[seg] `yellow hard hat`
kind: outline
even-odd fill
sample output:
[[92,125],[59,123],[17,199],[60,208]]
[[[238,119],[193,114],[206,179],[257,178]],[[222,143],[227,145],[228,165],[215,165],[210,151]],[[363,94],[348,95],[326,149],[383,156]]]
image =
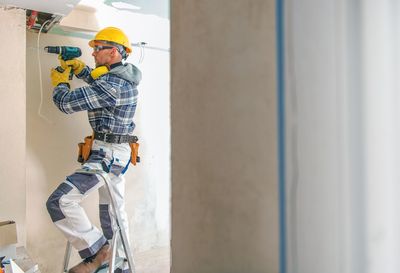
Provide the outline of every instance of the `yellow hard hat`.
[[122,30],[118,28],[114,27],[108,27],[99,31],[96,35],[94,39],[89,42],[89,46],[93,48],[94,46],[94,42],[97,41],[106,41],[114,43],[121,45],[125,47],[127,53],[131,53],[132,52],[132,48],[129,42],[128,38]]

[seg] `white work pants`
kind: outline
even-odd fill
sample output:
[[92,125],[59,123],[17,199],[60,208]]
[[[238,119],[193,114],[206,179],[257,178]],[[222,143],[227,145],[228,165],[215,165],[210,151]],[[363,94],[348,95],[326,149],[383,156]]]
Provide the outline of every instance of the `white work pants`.
[[[64,234],[74,247],[78,250],[81,257],[84,258],[94,255],[105,244],[107,240],[111,240],[113,235],[113,228],[116,224],[113,210],[111,206],[111,200],[102,175],[108,178],[112,187],[116,204],[116,209],[120,214],[122,223],[119,223],[129,235],[128,222],[124,204],[125,180],[123,176],[129,165],[131,152],[129,144],[125,143],[121,144],[113,144],[95,140],[93,144],[91,155],[86,163],[79,170],[67,177],[51,195],[47,202],[47,208],[52,219],[55,224]],[[92,224],[80,204],[87,196],[98,189],[99,194],[99,212],[102,231]]]

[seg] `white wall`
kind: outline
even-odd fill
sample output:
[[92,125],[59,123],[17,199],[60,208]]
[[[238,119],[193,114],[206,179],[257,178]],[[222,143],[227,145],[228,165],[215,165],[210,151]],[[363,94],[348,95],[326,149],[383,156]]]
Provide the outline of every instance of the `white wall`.
[[287,166],[288,268],[290,273],[352,273],[399,272],[398,255],[400,242],[400,225],[398,213],[400,206],[398,199],[400,189],[398,185],[400,174],[398,170],[399,106],[398,86],[399,56],[397,52],[399,41],[398,1],[318,1],[286,1],[286,61],[287,107]]
[[25,94],[26,88],[25,81],[26,69],[25,44],[26,46],[25,33],[25,11],[20,9],[11,9],[5,10],[0,5],[0,36],[2,40],[0,47],[0,58],[4,64],[0,66],[0,100],[3,104],[0,108],[0,115],[2,120],[0,128],[0,149],[2,153],[0,165],[0,221],[7,220],[14,220],[17,224],[19,244],[24,245],[26,240],[26,215],[25,160],[25,132],[26,120],[25,116],[26,110]]
[[398,197],[400,193],[399,180],[400,176],[399,165],[399,140],[400,134],[399,111],[400,101],[399,90],[400,82],[399,78],[400,68],[399,44],[400,22],[398,18],[400,11],[400,6],[397,0],[389,0],[378,2],[365,0],[360,11],[361,33],[361,46],[360,54],[362,62],[360,66],[361,81],[363,86],[363,95],[361,103],[364,111],[363,128],[365,155],[363,162],[365,169],[366,230],[365,234],[366,244],[366,258],[368,265],[366,272],[371,273],[385,272],[390,273],[400,272],[400,263],[398,256],[400,249],[400,222],[399,218],[400,202]]
[[341,266],[342,235],[341,231],[342,219],[341,203],[343,202],[341,192],[343,180],[342,167],[343,150],[340,143],[345,125],[341,120],[341,90],[337,82],[340,63],[337,62],[337,39],[336,35],[337,23],[335,2],[301,1],[287,1],[287,7],[287,78],[287,145],[287,174],[288,258],[288,272],[318,273],[316,272],[332,273],[343,272]]
[[[136,124],[135,134],[140,137],[140,154],[142,162],[135,167],[131,166],[126,176],[126,206],[131,229],[130,235],[134,249],[138,270],[154,270],[161,262],[163,266],[156,271],[161,272],[169,272],[170,215],[169,211],[170,179],[169,84],[169,64],[168,37],[169,20],[147,15],[143,15],[126,11],[120,11],[109,7],[109,11],[99,9],[97,15],[100,28],[109,25],[120,27],[127,33],[133,43],[145,40],[150,46],[155,45],[164,49],[146,49],[143,62],[139,64],[140,52],[136,46],[132,55],[128,60],[139,67],[143,74],[143,79],[139,87],[139,99],[137,111],[134,120]],[[56,31],[52,34],[40,34],[40,55],[43,85],[43,105],[41,114],[46,118],[39,117],[38,112],[40,101],[40,83],[36,44],[38,35],[34,33],[27,33],[27,208],[27,220],[30,224],[27,229],[28,235],[28,250],[37,262],[43,273],[60,271],[66,242],[61,233],[56,230],[47,213],[45,203],[49,195],[65,177],[79,167],[76,158],[77,143],[86,135],[91,134],[85,113],[66,115],[60,112],[52,103],[49,73],[51,67],[57,66],[57,56],[44,53],[43,47],[47,45],[68,45],[80,47],[83,52],[82,59],[88,64],[94,66],[87,38],[76,38],[81,33]],[[91,218],[97,224],[97,196],[91,196],[84,204]],[[79,260],[75,254],[71,265]],[[80,82],[76,80],[72,86],[79,86]],[[142,36],[138,30],[143,31],[147,36]],[[136,21],[142,24],[128,24]],[[158,256],[153,256],[156,250]]]

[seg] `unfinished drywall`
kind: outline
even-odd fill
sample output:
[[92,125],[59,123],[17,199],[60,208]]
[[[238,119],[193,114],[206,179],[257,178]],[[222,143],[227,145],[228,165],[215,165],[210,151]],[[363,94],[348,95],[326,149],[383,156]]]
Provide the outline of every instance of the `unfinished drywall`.
[[2,153],[0,165],[0,221],[5,220],[14,220],[17,224],[19,244],[24,245],[26,236],[26,210],[25,165],[25,134],[26,130],[25,105],[25,89],[26,61],[25,46],[26,42],[25,35],[25,11],[20,9],[5,9],[0,6],[0,36],[2,40],[0,47],[0,58],[2,62],[0,69],[1,80],[0,81],[0,100],[3,104],[0,108],[0,115],[2,118],[2,123],[0,127],[0,149]]
[[256,0],[248,1],[201,1],[193,0],[183,1],[172,0],[171,5],[171,33],[172,103],[172,273],[279,273],[277,145],[276,53],[275,46],[275,1]]
[[[37,262],[42,273],[61,272],[62,262],[66,241],[50,220],[46,210],[45,203],[49,195],[65,177],[81,166],[76,162],[77,143],[85,136],[91,134],[85,112],[68,115],[61,113],[53,104],[51,96],[52,92],[49,74],[50,68],[58,65],[57,56],[45,53],[42,48],[47,45],[67,45],[80,47],[83,52],[81,59],[93,67],[93,60],[87,39],[77,38],[77,33],[57,31],[61,34],[41,34],[40,39],[39,54],[41,65],[39,69],[37,54],[37,34],[29,32],[27,36],[27,185],[27,221],[32,224],[28,227],[28,250]],[[132,56],[127,60],[139,67],[143,73],[143,79],[139,87],[139,99],[137,111],[134,120],[136,124],[135,134],[139,136],[141,161],[136,167],[131,166],[126,175],[126,207],[131,228],[130,235],[138,272],[156,272],[165,273],[169,272],[170,219],[169,215],[170,161],[169,98],[169,55],[168,46],[163,50],[149,48],[145,50],[143,62],[139,63],[141,53],[138,47],[134,47]],[[108,12],[102,11],[98,16],[105,14],[114,18],[113,22],[107,17],[102,18],[100,27],[113,24],[122,27],[133,43],[143,40],[152,45],[155,39],[167,45],[169,41],[161,40],[168,36],[169,20],[162,20],[165,29],[160,29],[159,19],[152,16],[143,17],[114,9]],[[96,194],[86,199],[84,205],[94,223],[98,224],[97,198]],[[127,26],[123,28],[123,18],[142,22],[142,29],[135,29]],[[40,77],[43,82],[43,102],[40,116],[38,112],[41,98]],[[153,24],[144,37],[138,35],[138,30],[145,31],[151,21]],[[76,264],[79,260],[75,251],[70,265]],[[82,82],[74,79],[73,86],[79,86]]]

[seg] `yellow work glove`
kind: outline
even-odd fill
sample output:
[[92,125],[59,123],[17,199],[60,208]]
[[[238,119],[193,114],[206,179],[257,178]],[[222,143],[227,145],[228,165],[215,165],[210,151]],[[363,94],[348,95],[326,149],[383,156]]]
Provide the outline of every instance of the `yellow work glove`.
[[58,72],[55,68],[51,69],[51,81],[53,86],[55,87],[62,83],[65,83],[69,85],[69,76],[71,69],[71,67],[67,67],[64,71],[65,72]]
[[95,80],[101,76],[107,73],[108,73],[109,70],[107,66],[100,66],[92,70],[90,74],[91,74],[92,78]]
[[86,66],[85,63],[80,60],[76,58],[75,58],[71,60],[64,61],[61,57],[61,55],[59,55],[58,58],[60,62],[60,66],[64,69],[65,69],[69,66],[71,66],[74,73],[76,75],[80,74],[85,67]]

